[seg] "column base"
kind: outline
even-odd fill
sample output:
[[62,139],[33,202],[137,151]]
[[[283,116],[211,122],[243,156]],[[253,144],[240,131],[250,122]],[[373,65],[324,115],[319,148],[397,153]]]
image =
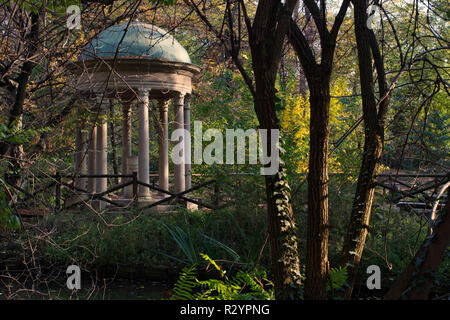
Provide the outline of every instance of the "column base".
[[197,211],[198,211],[198,205],[193,203],[189,202],[186,201],[186,207],[188,210]]
[[170,195],[165,193],[159,192],[158,191],[157,196],[160,200],[161,199],[170,197]]
[[198,205],[194,203],[187,201],[186,201],[182,199],[178,199],[176,203],[177,203],[177,205],[192,211],[198,211]]
[[93,200],[92,203],[92,207],[96,210],[101,211],[105,210],[107,206],[107,202],[106,201],[98,200]]
[[141,186],[138,187],[138,191],[137,193],[138,199],[141,199],[152,198],[152,194],[150,190],[148,188],[144,187],[140,188]]
[[150,202],[154,201],[153,197],[150,195],[138,195],[138,202]]
[[64,204],[64,208],[70,207],[71,206],[75,204],[82,204],[87,201],[89,200],[89,196],[86,194],[79,193],[75,193],[67,197],[66,198]]

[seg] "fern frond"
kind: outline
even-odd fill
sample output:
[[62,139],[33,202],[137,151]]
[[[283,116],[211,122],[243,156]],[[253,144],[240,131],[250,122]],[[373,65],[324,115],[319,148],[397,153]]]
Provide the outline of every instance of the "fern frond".
[[[346,266],[344,267],[332,268],[331,267],[329,277],[330,275],[331,283],[333,289],[339,289],[343,287],[346,282],[348,277],[347,272],[347,268]],[[330,284],[328,282],[327,284],[327,290],[331,289],[330,288]]]
[[240,270],[231,280],[225,276],[225,272],[215,261],[205,254],[200,255],[221,273],[221,279],[210,279],[199,281],[196,276],[196,266],[188,267],[184,268],[181,272],[178,280],[174,287],[172,299],[189,300],[269,300],[274,298],[273,290],[266,290],[262,282],[271,284],[267,279],[265,273],[255,270],[250,272]]
[[225,271],[219,266],[218,266],[216,262],[207,255],[202,253],[200,253],[200,255],[201,257],[212,265],[213,265],[216,270],[220,272],[222,278],[226,278],[225,273],[226,275],[226,271]]
[[246,293],[240,293],[237,298],[239,299],[250,300],[254,299],[267,300],[272,298],[273,294],[271,291],[266,291],[260,281],[255,281],[260,277],[257,271],[251,272],[245,272],[241,270],[236,275],[233,282],[240,286],[241,288],[246,290]]
[[174,287],[173,293],[172,300],[194,300],[194,290],[197,285],[196,272],[196,266],[194,265],[192,266],[183,268],[180,274],[179,278]]

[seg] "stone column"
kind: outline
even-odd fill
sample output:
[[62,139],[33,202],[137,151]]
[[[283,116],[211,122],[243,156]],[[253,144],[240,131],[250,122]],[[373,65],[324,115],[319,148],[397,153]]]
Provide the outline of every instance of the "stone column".
[[[179,155],[181,158],[179,163],[174,165],[174,190],[176,194],[185,190],[185,172],[184,149],[184,138],[185,137],[181,136],[179,141],[175,142],[181,146]],[[174,129],[184,129],[184,94],[178,93],[174,99],[174,103],[175,123]]]
[[[95,175],[96,173],[96,159],[97,149],[96,145],[97,139],[97,127],[94,125],[91,132],[89,136],[88,153],[88,175]],[[96,192],[96,179],[94,178],[88,178],[88,192],[92,194]]]
[[[87,173],[87,135],[85,131],[84,133],[84,128],[85,122],[82,116],[79,111],[78,116],[78,121],[76,133],[75,150],[75,162],[74,175],[83,175]],[[75,178],[74,184],[75,186],[84,190],[86,187],[86,179],[82,178]]]
[[184,129],[187,131],[184,133],[189,135],[184,137],[185,145],[184,143],[185,149],[184,148],[185,155],[185,189],[187,190],[191,188],[191,137],[190,133],[191,129],[190,120],[190,105],[191,95],[186,95],[184,103]]
[[[149,176],[149,90],[139,90],[139,152],[138,157],[139,161],[138,180],[145,183],[149,184],[150,181]],[[150,198],[149,188],[140,185],[138,191],[139,197],[144,198]]]
[[[104,98],[101,106],[99,111],[97,131],[97,144],[96,167],[96,175],[104,175],[108,174],[107,167],[107,129],[106,108],[108,100]],[[107,178],[97,178],[96,187],[96,192],[99,193],[103,192],[107,190]],[[99,209],[102,210],[106,207],[106,202],[100,201]]]
[[[137,172],[135,173],[139,172],[139,166],[138,161],[139,163],[138,157],[130,156],[132,157],[128,157],[128,162],[127,160],[128,167],[127,169],[129,173]],[[128,199],[132,199],[133,197],[133,185],[129,185],[131,186],[126,187],[126,193],[125,198]]]
[[[168,142],[168,109],[169,99],[158,100],[160,116],[159,121],[159,133],[158,137],[159,141],[159,160],[158,167],[159,187],[164,190],[169,190],[169,165]],[[163,196],[169,196],[166,194],[160,194]]]
[[[122,174],[131,174],[128,169],[128,158],[132,155],[131,132],[131,103],[128,102],[123,104],[123,114],[122,137]],[[127,199],[131,191],[132,186],[128,186],[123,189],[123,196]],[[125,182],[131,180],[123,178],[122,181]]]

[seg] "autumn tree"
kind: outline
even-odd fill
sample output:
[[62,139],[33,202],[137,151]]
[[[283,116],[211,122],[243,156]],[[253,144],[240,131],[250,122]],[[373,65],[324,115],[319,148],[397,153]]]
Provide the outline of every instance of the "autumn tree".
[[330,122],[329,118],[330,106],[330,85],[334,62],[334,55],[339,31],[345,17],[350,1],[343,1],[331,29],[328,30],[327,1],[320,1],[320,6],[314,0],[305,0],[304,3],[313,18],[319,38],[320,46],[320,61],[316,57],[307,37],[294,20],[290,19],[289,41],[294,49],[300,61],[308,84],[310,109],[311,110],[309,136],[310,134],[308,174],[308,210],[305,297],[307,299],[326,299],[326,286],[328,279],[329,268],[328,253],[328,236],[329,232],[328,211],[328,185],[329,181],[328,170],[328,150],[330,131]]
[[[369,23],[369,1],[352,1],[354,8],[355,37],[357,49],[364,129],[364,137],[363,156],[361,164],[349,222],[345,235],[341,264],[347,267],[349,277],[348,281],[349,285],[345,294],[346,299],[351,298],[369,227],[370,219],[377,181],[377,177],[382,158],[383,149],[385,142],[385,130],[387,116],[392,94],[405,74],[410,78],[411,86],[419,90],[418,94],[424,98],[419,110],[435,96],[440,83],[444,86],[448,86],[440,73],[442,69],[433,60],[442,61],[429,52],[445,50],[446,46],[439,35],[434,32],[430,32],[428,25],[432,19],[420,19],[420,6],[416,0],[412,2],[412,11],[409,15],[408,27],[404,39],[400,39],[399,30],[392,21],[386,8],[377,3],[385,19],[397,53],[395,63],[397,68],[389,84],[385,67],[386,54],[383,47],[386,40],[383,34],[379,40],[374,30]],[[435,79],[430,87],[431,93],[420,89],[427,69],[433,71]],[[419,23],[423,23],[426,34],[421,37]],[[430,41],[432,49],[428,48],[426,43]],[[419,76],[414,76],[415,70]]]
[[[225,37],[224,28],[217,27],[212,23],[204,6],[194,1],[185,0],[186,5],[192,8],[207,27],[219,39],[243,77],[254,99],[254,107],[261,129],[279,129],[280,126],[276,108],[276,93],[275,86],[282,48],[289,27],[289,23],[296,1],[288,0],[284,3],[280,1],[262,1],[257,4],[253,18],[249,13],[253,4],[247,4],[243,1],[226,1],[226,5],[223,15],[224,26],[227,26],[229,37]],[[268,231],[276,299],[293,299],[298,297],[301,278],[299,268],[299,261],[297,247],[296,229],[290,198],[290,190],[285,171],[282,164],[276,174],[265,176],[266,194],[268,210]],[[242,65],[240,47],[236,46],[238,31],[242,20],[247,31],[252,63],[252,73],[248,72]],[[264,150],[272,150],[271,142],[268,138]],[[239,18],[233,18],[233,12],[240,12]]]

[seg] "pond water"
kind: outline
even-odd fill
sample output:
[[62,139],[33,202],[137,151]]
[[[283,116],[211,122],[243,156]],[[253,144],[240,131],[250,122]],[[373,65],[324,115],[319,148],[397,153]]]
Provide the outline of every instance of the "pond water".
[[[157,300],[169,297],[170,292],[173,287],[173,283],[152,281],[143,281],[123,279],[116,279],[113,281],[108,281],[104,283],[97,283],[95,287],[90,283],[82,283],[81,288],[75,293],[68,289],[63,281],[56,283],[44,288],[40,288],[39,291],[45,294],[34,293],[23,291],[23,287],[14,288],[8,291],[6,288],[0,288],[0,300],[9,298],[18,299],[46,299],[59,300],[72,299],[113,300]],[[11,292],[21,292],[22,292],[11,296]],[[28,290],[32,286],[26,286]]]
[[164,298],[167,298],[170,291],[173,287],[173,284],[164,282],[145,281],[116,280],[111,284],[106,286],[106,290],[98,298],[101,299],[113,300],[117,299],[124,300],[156,300]]

